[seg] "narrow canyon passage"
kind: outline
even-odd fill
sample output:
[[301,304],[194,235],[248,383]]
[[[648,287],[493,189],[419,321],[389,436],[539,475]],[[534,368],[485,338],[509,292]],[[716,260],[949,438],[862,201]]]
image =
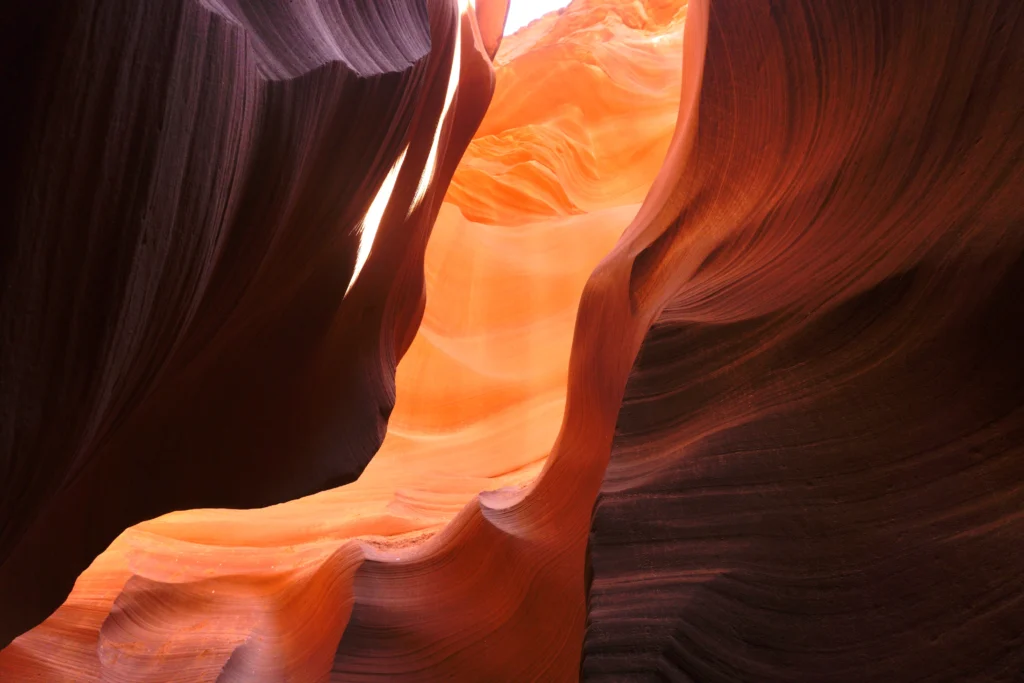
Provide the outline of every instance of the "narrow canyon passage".
[[[382,447],[357,482],[309,497],[260,510],[199,510],[173,513],[127,530],[81,575],[69,599],[51,618],[0,653],[0,676],[45,676],[47,680],[218,681],[236,650],[256,635],[267,642],[257,660],[265,680],[317,680],[315,662],[337,645],[353,574],[363,552],[395,562],[424,544],[482,490],[526,487],[537,477],[556,437],[564,412],[570,348],[579,298],[587,278],[634,217],[664,159],[678,114],[684,4],[576,2],[565,11],[548,14],[504,39],[495,60],[495,93],[487,113],[459,165],[432,230],[425,257],[426,305],[422,323],[396,374],[396,402]],[[295,644],[273,642],[283,623],[314,618],[299,652],[282,655]],[[307,648],[322,651],[312,664],[300,662]],[[300,600],[324,600],[313,613]]]
[[798,683],[1019,683],[1024,667],[1024,96],[1024,3],[1002,0],[579,0],[502,38],[506,0],[81,0],[77,6],[25,0],[0,43],[0,163],[12,180],[0,184],[0,305],[0,681],[139,683],[567,682]]

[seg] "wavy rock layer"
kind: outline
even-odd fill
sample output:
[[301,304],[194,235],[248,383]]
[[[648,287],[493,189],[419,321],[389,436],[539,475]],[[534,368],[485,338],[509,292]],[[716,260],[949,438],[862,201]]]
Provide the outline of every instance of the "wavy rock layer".
[[[4,348],[0,369],[0,450],[4,470],[0,506],[0,645],[44,619],[67,595],[77,574],[126,526],[168,511],[201,506],[253,507],[275,503],[356,479],[380,443],[393,401],[393,372],[422,315],[422,259],[426,238],[458,157],[483,114],[492,84],[489,61],[473,21],[459,80],[455,55],[462,18],[455,0],[368,3],[342,0],[302,3],[169,0],[157,2],[88,2],[62,6],[25,2],[5,12],[3,125],[0,141],[5,179],[0,204],[10,224],[0,246]],[[466,84],[456,117],[446,116],[459,83]]]
[[[391,680],[569,681],[577,678],[585,618],[584,553],[592,506],[599,486],[626,377],[647,326],[633,328],[621,276],[628,278],[628,267],[609,279],[606,258],[584,287],[573,337],[562,422],[538,480],[528,488],[509,488],[476,496],[441,532],[419,546],[377,549],[355,573],[353,613],[337,651],[332,681]],[[650,55],[649,64],[677,43],[687,9],[678,2],[613,3],[573,2],[551,30],[541,21],[516,36],[523,41],[536,41],[536,50],[555,49],[540,36],[545,32],[572,31],[573,22],[583,26],[587,14],[601,18],[593,42],[598,55],[623,43],[627,27],[647,33],[634,49]],[[510,197],[518,211],[537,215],[585,212],[588,192],[600,194],[582,182],[564,193],[571,201],[556,201],[550,192],[533,205],[516,198],[520,177],[531,177],[541,187],[551,187],[545,180],[560,162],[537,153],[537,161],[521,166],[511,154],[482,191]],[[650,183],[650,176],[617,175],[612,162],[598,179],[633,199]],[[468,154],[459,170],[479,188],[480,168],[489,168],[484,144],[479,155]],[[645,88],[635,87],[619,106],[645,111]],[[663,121],[661,146],[668,142],[672,116],[663,110],[651,120]],[[533,49],[507,40],[502,50],[509,59]],[[546,131],[515,131],[513,138],[529,145]],[[492,131],[488,124],[503,114],[497,103],[481,126],[481,134]],[[624,71],[632,79],[659,76],[648,68]],[[491,204],[468,203],[464,211],[500,211]],[[672,55],[672,80],[679,79],[679,52]],[[541,76],[527,60],[523,72],[535,80]],[[624,247],[614,246],[610,263],[619,268],[624,259],[613,255]],[[600,139],[608,125],[595,127],[594,139]],[[502,102],[500,70],[495,102]],[[604,25],[617,31],[616,41],[610,40]],[[455,182],[448,196],[457,196],[462,186]],[[560,143],[572,150],[571,135]],[[562,118],[571,132],[571,117]],[[678,88],[671,101],[678,104]]]
[[[635,262],[634,273],[663,277],[671,291],[630,375],[610,462],[594,512],[589,549],[592,572],[582,670],[584,680],[800,681],[1011,681],[1024,672],[1024,510],[1024,302],[1019,294],[1024,283],[1024,95],[1024,9],[1018,2],[713,2],[693,144],[676,187],[682,202],[664,242]],[[643,306],[644,288],[634,288],[634,300]]]
[[[495,102],[463,158],[434,226],[424,264],[427,302],[422,325],[397,371],[397,401],[382,448],[355,484],[260,511],[200,510],[171,514],[127,530],[80,578],[69,600],[53,617],[0,654],[0,676],[40,676],[49,681],[108,680],[112,681],[319,680],[326,674],[360,589],[353,593],[354,572],[365,556],[403,568],[410,555],[423,555],[425,538],[438,531],[483,490],[530,483],[543,466],[562,417],[575,312],[585,280],[629,223],[664,158],[678,112],[682,12],[633,3],[577,4],[564,14],[544,18],[503,43],[497,59]],[[384,679],[455,676],[461,680],[566,680],[575,677],[583,620],[582,575],[573,577],[573,632],[552,651],[541,631],[493,663],[484,631],[472,637],[473,659],[440,666],[432,659],[460,643],[422,623],[417,638],[437,639],[438,650],[389,663],[370,656],[365,664],[339,661],[334,676],[341,681],[381,675]],[[585,79],[589,100],[575,90],[555,107],[520,96],[524,89],[541,93],[569,92]],[[642,125],[626,146],[618,130],[632,111]],[[490,179],[487,215],[472,191],[484,173]],[[575,198],[573,205],[545,201],[553,184]],[[483,626],[509,618],[500,608],[476,613]],[[545,144],[557,141],[572,154],[564,158],[546,151]],[[463,79],[474,46],[464,40]],[[436,592],[423,583],[408,591],[412,595]],[[586,526],[581,518],[575,538],[584,539]],[[525,210],[523,197],[543,198]]]
[[[1012,679],[1020,670],[1020,407],[1021,208],[1022,10],[1009,0],[952,3],[754,2],[577,0],[564,14],[535,23],[503,46],[496,101],[450,188],[425,268],[432,299],[415,342],[411,325],[396,325],[395,349],[413,343],[399,376],[401,397],[382,451],[357,484],[266,510],[180,512],[128,530],[82,576],[71,602],[0,656],[0,671],[28,679],[137,681],[282,680],[633,680]],[[678,29],[685,18],[678,117],[663,165],[638,210],[672,128],[660,79],[678,71]],[[586,272],[633,212],[637,214],[582,287],[568,362],[537,357],[567,340],[567,315]],[[480,56],[497,44],[465,18],[461,53]],[[459,84],[490,82],[483,58],[460,62]],[[622,145],[624,127],[639,119],[658,132],[639,145]],[[480,114],[479,102],[455,100],[452,129]],[[538,99],[502,94],[502,77],[536,88]],[[567,240],[585,234],[585,246],[569,254]],[[517,291],[506,282],[514,272],[526,283]]]

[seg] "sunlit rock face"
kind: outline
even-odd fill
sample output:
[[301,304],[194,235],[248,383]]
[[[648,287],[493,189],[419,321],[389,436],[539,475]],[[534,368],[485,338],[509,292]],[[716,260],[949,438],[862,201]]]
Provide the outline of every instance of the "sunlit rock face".
[[23,2],[4,9],[3,187],[0,203],[6,225],[0,240],[3,352],[0,362],[0,454],[0,645],[40,622],[65,599],[79,573],[127,526],[172,510],[205,506],[250,507],[276,503],[354,480],[378,448],[393,404],[395,363],[408,346],[422,311],[422,254],[447,181],[486,108],[492,85],[490,58],[472,12],[454,0],[285,3],[274,1],[130,0],[63,4]]
[[[332,674],[337,681],[392,680],[568,681],[577,679],[584,624],[584,546],[594,494],[580,496],[575,477],[600,474],[585,442],[558,442],[572,376],[569,360],[577,309],[587,279],[633,218],[665,157],[678,114],[684,3],[577,2],[505,39],[496,60],[496,95],[456,174],[427,250],[428,303],[420,333],[398,372],[398,402],[384,446],[353,491],[374,485],[390,500],[395,482],[402,484],[388,510],[411,526],[428,515],[452,521],[426,542],[378,544],[355,575],[353,612],[338,650]],[[628,136],[622,131],[628,121],[637,122]],[[563,460],[554,470],[549,456]]]
[[[128,530],[81,576],[69,600],[49,620],[0,654],[0,673],[23,676],[44,673],[48,680],[187,681],[234,680],[320,680],[333,667],[338,681],[376,676],[416,678],[417,667],[431,676],[507,680],[575,677],[583,622],[582,574],[568,576],[572,609],[498,658],[483,630],[467,661],[442,662],[459,641],[438,629],[436,653],[376,657],[368,647],[365,662],[333,658],[352,607],[362,596],[361,577],[353,595],[354,574],[367,555],[407,576],[409,555],[437,552],[425,543],[483,490],[528,485],[543,467],[562,418],[575,314],[585,280],[631,220],[664,159],[679,107],[683,7],[659,12],[626,2],[597,12],[586,4],[541,20],[504,42],[496,60],[495,102],[468,149],[435,222],[424,265],[427,301],[423,322],[397,372],[397,401],[383,446],[357,483],[287,504],[256,511],[204,510],[171,514]],[[510,619],[501,604],[481,610],[481,598],[473,598],[482,630]],[[483,175],[490,180],[486,206],[472,191]],[[618,131],[631,115],[640,124],[630,140]],[[561,99],[532,101],[515,94],[526,89]],[[533,631],[532,618],[512,616],[514,629]],[[407,589],[411,597],[436,592],[425,582]],[[550,187],[559,186],[572,202],[550,201]],[[431,622],[424,622],[415,638],[430,637]],[[342,651],[363,632],[354,626]],[[473,45],[464,41],[465,71]],[[579,523],[574,538],[582,542],[586,527]]]
[[[579,0],[498,43],[504,3],[426,2],[422,84],[380,89],[395,109],[375,114],[375,130],[418,96],[433,115],[409,117],[409,143],[364,160],[373,173],[356,222],[381,213],[380,230],[350,291],[366,232],[349,229],[336,310],[363,300],[353,330],[370,320],[379,332],[350,367],[386,381],[397,357],[396,398],[384,442],[357,482],[267,509],[179,511],[127,529],[83,573],[62,608],[0,653],[0,680],[89,681],[782,681],[1015,680],[1024,666],[1022,399],[1022,259],[1024,8],[1012,0],[961,2],[654,0]],[[306,429],[314,416],[337,415],[350,386],[326,369],[351,357],[353,340],[330,331],[302,358],[287,429]],[[346,454],[367,426],[357,418],[333,441],[317,431],[284,448],[276,438],[257,412],[240,444],[311,473],[306,442]],[[243,324],[200,369],[212,378],[261,349]],[[268,325],[323,309],[298,305],[266,284],[249,306]],[[331,249],[311,238],[277,269],[321,292],[313,273]],[[241,407],[265,394],[232,374]],[[196,495],[189,505],[241,505],[234,490],[223,499]],[[288,340],[323,331],[314,319],[292,328]],[[329,158],[348,170],[352,162],[333,147]],[[286,50],[273,58],[283,68],[298,58]],[[268,482],[282,473],[257,459]]]

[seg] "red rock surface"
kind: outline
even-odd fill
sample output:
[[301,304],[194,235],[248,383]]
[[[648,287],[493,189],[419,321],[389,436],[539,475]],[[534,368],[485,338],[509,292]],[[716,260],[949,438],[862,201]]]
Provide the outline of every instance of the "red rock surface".
[[[1021,283],[1024,120],[1024,9],[1011,0],[935,3],[679,0],[577,0],[564,12],[541,19],[500,45],[494,100],[442,201],[424,264],[427,306],[415,340],[416,318],[382,318],[396,350],[409,349],[397,374],[397,401],[383,445],[359,482],[261,511],[197,510],[170,514],[127,530],[82,574],[69,600],[51,618],[0,653],[0,679],[57,681],[668,680],[1014,680],[1023,668],[1022,441]],[[479,118],[486,95],[500,9],[477,2],[481,39],[463,45],[452,130],[467,136]],[[379,278],[417,279],[427,218],[406,258],[382,263]],[[460,142],[453,133],[438,184],[453,170]],[[320,409],[321,394],[303,395],[302,409]],[[396,197],[415,190],[398,179]]]
[[0,384],[3,479],[0,483],[0,645],[42,620],[66,597],[75,578],[124,527],[172,510],[204,506],[251,507],[274,503],[354,480],[378,448],[392,404],[394,364],[408,347],[422,312],[422,259],[426,238],[457,160],[482,117],[493,83],[490,63],[475,21],[453,1],[361,3],[350,0],[298,3],[177,0],[126,2],[18,3],[4,12],[3,160],[2,324],[4,343]]
[[[590,533],[588,623],[581,670],[583,680],[804,681],[1019,681],[1024,673],[1024,326],[1024,167],[1024,16],[1018,2],[712,2],[699,93],[683,125],[692,124],[693,139],[674,149],[660,179],[673,183],[660,202],[655,191],[644,207],[661,210],[644,228],[666,226],[661,238],[631,261],[631,311],[655,317],[630,376]],[[701,4],[690,2],[686,55],[704,31]]]
[[[425,262],[427,305],[422,326],[397,372],[398,398],[383,447],[358,482],[326,493],[258,511],[200,510],[169,515],[126,531],[80,578],[68,602],[51,618],[0,655],[0,673],[27,675],[43,671],[54,680],[74,680],[84,672],[117,680],[212,680],[242,655],[266,679],[309,680],[324,647],[333,654],[351,602],[351,575],[364,553],[379,557],[379,548],[394,548],[393,561],[440,529],[483,489],[524,485],[537,477],[562,417],[575,312],[586,278],[629,222],[663,161],[678,111],[682,8],[649,17],[631,3],[618,3],[598,14],[588,5],[540,21],[505,42],[497,59],[495,103],[466,154],[435,224]],[[338,603],[338,612],[324,612],[318,635],[304,634],[302,640],[314,653],[310,668],[294,668],[288,656],[274,657],[286,636],[272,627],[275,617],[301,623],[300,605],[277,598],[276,587]],[[543,196],[553,184],[565,189],[573,203],[551,202],[523,211],[523,196]],[[559,651],[566,676],[577,667],[579,628],[575,648]],[[490,181],[488,208],[470,191],[485,173]],[[618,128],[627,116],[639,126],[637,135],[625,140]],[[528,672],[542,670],[551,662],[523,660]],[[334,587],[302,588],[334,574]],[[547,98],[523,98],[515,93],[526,86]],[[581,598],[572,617],[581,625]],[[545,147],[559,141],[558,154]]]

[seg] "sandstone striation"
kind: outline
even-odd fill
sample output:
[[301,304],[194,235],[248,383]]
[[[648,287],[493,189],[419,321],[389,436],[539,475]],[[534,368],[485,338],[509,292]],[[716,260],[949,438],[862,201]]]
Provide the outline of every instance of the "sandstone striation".
[[[691,112],[693,139],[665,164],[675,187],[658,206],[667,224],[660,238],[632,261],[631,309],[655,313],[629,379],[590,532],[588,622],[581,669],[583,680],[804,681],[1012,681],[1024,671],[1024,504],[1024,299],[1023,195],[1024,99],[1016,84],[1024,77],[1024,15],[1016,2],[710,2],[702,81]],[[696,40],[702,8],[691,1],[687,41]]]
[[354,480],[380,445],[394,398],[394,365],[408,347],[422,313],[422,253],[448,179],[486,108],[494,78],[483,42],[496,46],[496,36],[480,34],[471,11],[451,0],[421,2],[168,0],[156,2],[17,3],[5,12],[3,133],[3,213],[8,223],[0,250],[4,341],[0,385],[3,479],[0,483],[0,645],[42,620],[67,596],[77,575],[127,526],[172,510],[211,506],[252,507],[275,503]]
[[1017,681],[1024,666],[1024,362],[1024,208],[1024,7],[1014,0],[762,0],[579,0],[501,40],[507,1],[183,0],[135,4],[117,1],[73,10],[19,4],[16,34],[5,44],[1,204],[15,227],[3,239],[2,451],[10,478],[0,483],[0,643],[41,622],[77,584],[59,609],[0,653],[0,680],[135,683],[386,681]]
[[[231,674],[243,662],[267,680],[320,680],[309,672],[325,670],[322,652],[333,656],[353,602],[351,580],[364,555],[401,565],[482,490],[529,484],[541,469],[562,418],[575,313],[585,280],[631,219],[664,158],[678,110],[682,8],[649,16],[638,4],[620,3],[599,14],[586,4],[538,22],[503,43],[497,59],[495,102],[468,148],[434,226],[424,265],[427,297],[423,323],[397,373],[397,401],[383,446],[357,483],[262,511],[202,510],[174,513],[127,530],[80,578],[70,598],[49,620],[0,654],[0,673],[27,675],[43,671],[54,681],[86,679],[204,681]],[[283,630],[308,618],[300,595],[334,604],[338,610],[318,613],[320,628],[294,635]],[[583,602],[578,590],[574,610],[576,645],[558,651],[560,672],[570,677],[577,666]],[[574,195],[576,207],[552,203],[524,212],[522,196],[543,197],[553,182]],[[485,171],[492,180],[488,215],[473,214],[482,205],[470,191]],[[514,94],[526,87],[563,95],[555,106],[540,106]],[[562,147],[573,151],[570,160],[544,153],[544,143],[575,131]],[[631,113],[641,126],[627,145],[616,131]],[[524,673],[545,671],[551,661],[520,657]],[[342,663],[335,675],[346,681],[365,670]],[[481,672],[500,681],[504,675],[495,662]],[[387,666],[370,659],[371,673],[390,675]],[[547,80],[536,84],[542,66]],[[583,91],[599,97],[589,104]]]

